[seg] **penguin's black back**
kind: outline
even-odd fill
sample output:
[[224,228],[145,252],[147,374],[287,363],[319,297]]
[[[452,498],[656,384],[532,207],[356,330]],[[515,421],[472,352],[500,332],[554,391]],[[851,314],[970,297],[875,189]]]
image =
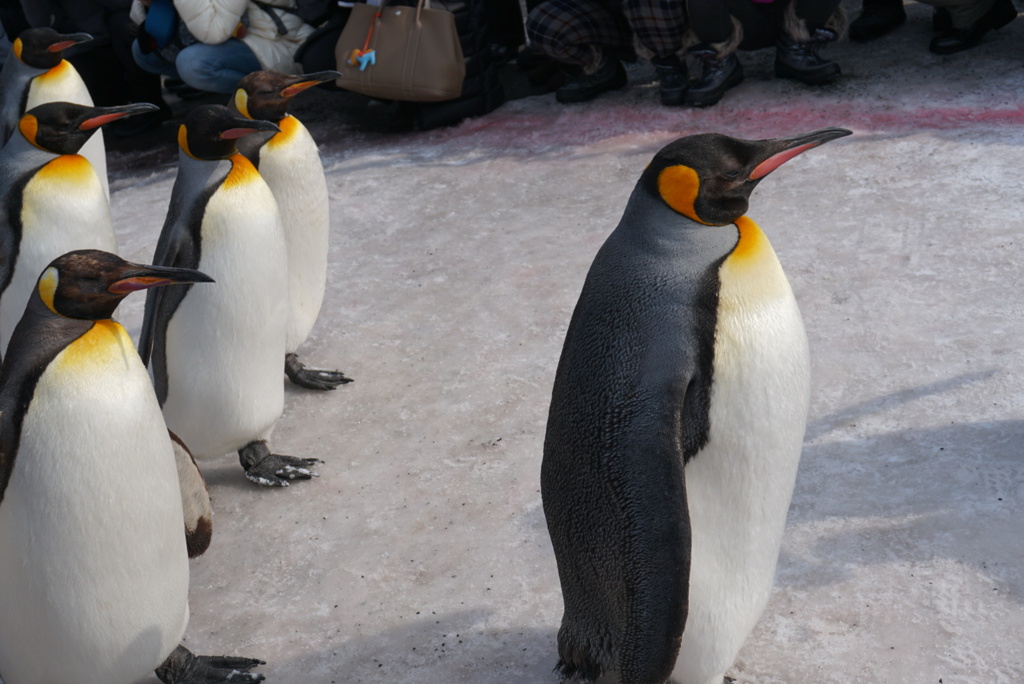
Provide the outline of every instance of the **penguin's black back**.
[[544,507],[561,577],[565,609],[559,637],[560,669],[564,675],[593,680],[603,673],[616,671],[627,684],[661,684],[670,676],[686,621],[690,540],[683,467],[707,443],[719,267],[738,242],[735,226],[704,226],[671,210],[643,184],[637,184],[620,224],[595,257],[569,326],[554,386],[545,442],[541,478]]

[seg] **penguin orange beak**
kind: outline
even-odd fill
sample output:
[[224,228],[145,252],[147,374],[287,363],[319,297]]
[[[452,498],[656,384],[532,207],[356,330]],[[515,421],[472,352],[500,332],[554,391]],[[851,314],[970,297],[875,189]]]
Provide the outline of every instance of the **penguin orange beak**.
[[280,132],[280,128],[275,124],[269,121],[244,119],[238,119],[239,124],[243,122],[247,125],[241,126],[224,130],[219,135],[220,140],[233,140],[261,131],[267,131]]
[[117,280],[109,286],[108,291],[114,294],[126,294],[137,291],[174,284],[187,284],[205,282],[215,282],[212,278],[198,270],[179,268],[130,264],[121,278]]
[[808,150],[835,139],[853,134],[849,130],[841,128],[825,128],[801,135],[785,138],[764,141],[768,156],[757,164],[749,176],[749,180],[759,180],[773,171],[786,162]]
[[86,33],[76,33],[74,34],[65,34],[57,36],[58,42],[54,43],[47,47],[47,50],[52,53],[58,53],[75,45],[93,40],[93,35]]
[[84,120],[79,126],[79,130],[92,130],[111,122],[121,118],[135,115],[160,109],[157,105],[149,103],[136,103],[134,104],[113,107],[101,108],[96,109],[102,113]]
[[300,76],[299,81],[286,87],[280,91],[280,95],[286,98],[290,98],[306,90],[319,84],[337,79],[342,75],[338,72],[329,70]]

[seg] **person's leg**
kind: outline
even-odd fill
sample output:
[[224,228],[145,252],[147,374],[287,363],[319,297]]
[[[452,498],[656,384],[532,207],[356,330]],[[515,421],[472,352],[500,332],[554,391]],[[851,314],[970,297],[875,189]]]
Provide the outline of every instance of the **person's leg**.
[[974,47],[986,33],[1006,25],[1016,18],[1017,12],[1012,0],[923,0],[928,4],[947,12],[950,25],[931,41],[928,49],[938,54],[950,54]]
[[821,47],[838,39],[845,29],[845,18],[838,0],[793,0],[786,6],[784,25],[779,34],[776,50],[775,69],[776,76],[802,82],[809,85],[824,85],[834,81],[842,74],[839,65],[820,56],[818,52]]
[[142,69],[134,59],[132,52],[132,33],[134,26],[127,10],[116,10],[108,14],[106,18],[111,44],[111,48],[119,63],[122,83],[123,82],[128,102],[147,102],[155,104],[163,109],[167,107],[162,95],[162,90],[159,76]]
[[851,40],[863,42],[875,39],[890,32],[905,22],[906,18],[906,12],[903,5],[903,0],[863,0],[861,15],[850,24],[849,36]]
[[624,13],[640,44],[651,53],[651,61],[657,71],[661,101],[665,105],[683,105],[688,87],[688,75],[685,63],[680,58],[686,26],[685,4],[676,0],[625,0],[623,7]]
[[608,7],[597,1],[559,0],[546,0],[535,7],[529,14],[526,30],[532,46],[562,64],[569,79],[567,83],[556,91],[556,99],[563,103],[588,101],[607,91],[626,85],[626,73],[615,53],[630,49],[632,37],[629,31]]
[[231,94],[235,89],[239,80],[247,74],[262,69],[261,65],[252,51],[243,41],[232,38],[218,45],[194,44],[181,50],[176,60],[177,71],[183,81],[194,88],[209,92]]
[[154,74],[172,77],[173,78],[179,78],[178,72],[174,65],[166,60],[158,53],[154,51],[146,53],[142,51],[137,40],[134,40],[131,46],[132,57],[138,66],[145,71]]

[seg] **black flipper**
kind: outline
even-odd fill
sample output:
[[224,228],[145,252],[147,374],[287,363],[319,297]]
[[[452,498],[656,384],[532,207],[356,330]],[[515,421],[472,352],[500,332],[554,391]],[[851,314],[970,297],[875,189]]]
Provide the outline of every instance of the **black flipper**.
[[[671,674],[679,650],[688,607],[688,583],[691,540],[680,435],[683,421],[683,402],[673,400],[678,391],[670,387],[663,397],[642,396],[600,427],[594,437],[604,443],[586,464],[559,462],[556,445],[546,442],[542,476],[545,512],[559,566],[565,610],[558,636],[559,663],[556,668],[564,677],[595,681],[602,675],[617,672],[623,681],[632,684],[663,684]],[[581,505],[583,499],[595,502],[593,506]]]
[[[166,219],[159,238],[153,261],[153,265],[189,268],[198,268],[201,255],[201,234],[202,220],[208,201],[226,177],[231,168],[231,161],[201,162],[182,154]],[[167,399],[166,326],[191,289],[191,285],[171,288],[156,288],[148,290],[143,323],[138,346],[143,363],[152,370],[157,397],[161,407]]]

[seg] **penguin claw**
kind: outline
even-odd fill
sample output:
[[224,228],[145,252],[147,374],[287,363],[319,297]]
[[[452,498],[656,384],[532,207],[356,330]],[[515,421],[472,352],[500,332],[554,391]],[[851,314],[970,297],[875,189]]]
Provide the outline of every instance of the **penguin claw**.
[[335,390],[338,386],[354,381],[341,372],[307,368],[300,362],[295,354],[286,354],[285,372],[290,381],[298,386],[314,390]]

